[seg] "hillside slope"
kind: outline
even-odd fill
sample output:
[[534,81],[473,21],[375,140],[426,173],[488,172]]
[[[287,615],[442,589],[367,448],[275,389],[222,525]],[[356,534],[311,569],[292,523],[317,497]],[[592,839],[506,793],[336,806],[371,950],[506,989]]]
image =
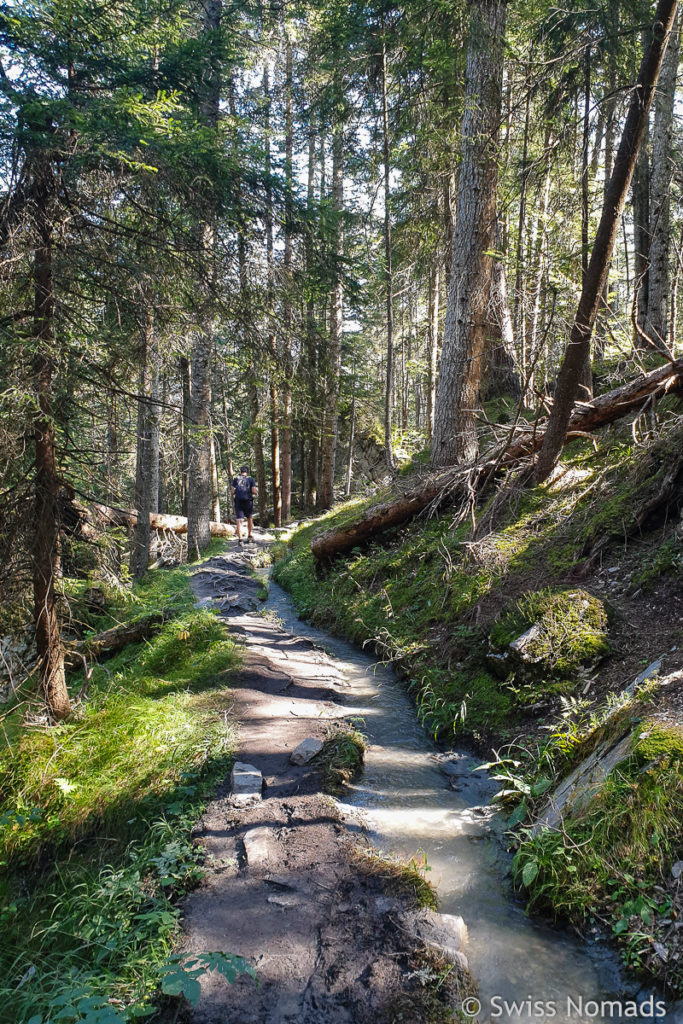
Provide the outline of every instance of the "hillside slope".
[[[572,445],[560,470],[549,484],[527,492],[494,531],[472,540],[472,524],[454,526],[447,510],[437,517],[419,519],[372,546],[356,549],[323,573],[309,551],[313,532],[351,519],[378,498],[356,499],[296,531],[275,568],[276,579],[290,590],[302,615],[361,644],[369,643],[405,677],[426,728],[439,739],[467,743],[496,760],[517,829],[516,871],[532,902],[589,928],[608,928],[622,944],[626,962],[653,975],[679,995],[683,984],[683,957],[676,925],[682,909],[678,863],[683,855],[680,821],[683,810],[683,595],[680,584],[683,554],[680,513],[683,496],[683,424],[678,417],[636,446],[628,428],[611,429],[600,439]],[[528,828],[555,785],[592,752],[612,718],[627,722],[632,740],[628,757],[608,773],[590,807],[566,808],[560,827]],[[625,692],[644,669],[652,664],[649,683]]]

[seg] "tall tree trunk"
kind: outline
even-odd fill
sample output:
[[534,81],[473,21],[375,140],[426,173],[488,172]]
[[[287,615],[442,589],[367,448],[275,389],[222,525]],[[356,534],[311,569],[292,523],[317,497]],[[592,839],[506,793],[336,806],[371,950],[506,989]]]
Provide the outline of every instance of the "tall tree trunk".
[[35,488],[33,566],[34,617],[40,683],[43,696],[50,716],[57,720],[67,717],[71,710],[65,677],[64,658],[55,590],[55,579],[60,573],[60,520],[58,494],[60,485],[56,461],[55,429],[52,408],[53,359],[55,346],[52,229],[46,210],[53,190],[52,172],[37,158],[35,174],[35,225],[37,237],[34,253],[34,335],[36,350],[33,359],[34,387],[37,408],[32,425],[35,454]]
[[[211,421],[214,294],[216,281],[216,261],[215,206],[211,192],[202,195],[198,228],[198,246],[202,277],[202,305],[199,329],[194,333],[191,356],[190,454],[188,505],[188,559],[196,558],[210,543],[211,487]],[[200,101],[200,117],[206,127],[214,131],[218,128],[221,81],[222,47],[220,32],[222,0],[203,0],[203,32],[208,57],[204,91]]]
[[353,466],[353,456],[355,439],[356,417],[356,365],[354,359],[352,387],[352,400],[350,418],[349,443],[346,471],[345,495],[348,497],[351,493],[351,489]]
[[158,512],[159,478],[159,435],[160,415],[159,392],[159,359],[153,311],[150,307],[143,313],[144,319],[141,331],[140,360],[140,381],[139,385],[136,469],[136,503],[138,517],[134,532],[130,560],[130,568],[134,579],[139,579],[147,572],[151,535],[149,514]]
[[528,149],[529,145],[531,98],[531,89],[527,88],[522,146],[520,193],[517,232],[517,240],[513,305],[514,334],[519,346],[519,358],[523,379],[527,377],[529,357],[526,330],[526,300],[525,245],[526,215],[529,169]]
[[[318,492],[319,428],[318,350],[315,317],[315,301],[312,289],[309,289],[306,305],[306,337],[305,341],[306,383],[308,394],[305,429],[307,443],[306,448],[304,471],[304,510],[310,513],[315,507]],[[308,143],[307,208],[309,224],[306,234],[305,262],[308,275],[313,276],[313,238],[312,229],[315,199],[315,147],[316,137],[314,126],[311,124]],[[321,147],[324,153],[324,138],[321,138]]]
[[293,116],[293,89],[292,44],[288,30],[285,25],[285,208],[284,253],[284,286],[285,290],[283,310],[283,372],[281,451],[282,522],[287,523],[291,518],[292,472],[292,322],[292,236],[294,211],[293,204],[293,137],[294,133]]
[[[584,106],[582,148],[581,157],[581,254],[582,288],[585,283],[589,257],[589,164],[590,130],[591,76],[591,51],[590,46],[586,46],[584,57]],[[593,396],[591,358],[590,345],[584,352],[582,365],[579,377],[579,394],[582,401],[589,401]]]
[[[644,330],[647,314],[649,290],[650,208],[650,166],[647,133],[639,150],[634,170],[632,195],[634,247],[634,287],[637,291],[636,302],[636,321],[639,329]],[[636,349],[642,347],[642,341],[637,331],[634,337],[634,345]],[[648,33],[642,32],[643,48],[647,46],[649,39]]]
[[475,459],[478,449],[476,422],[485,346],[485,330],[489,301],[493,252],[496,240],[496,216],[498,135],[501,107],[502,60],[505,25],[505,3],[501,0],[478,0],[471,8],[461,152],[458,182],[455,235],[436,403],[432,458],[434,467]]
[[[617,56],[614,47],[610,47],[608,57],[609,76],[608,81],[608,95],[603,104],[605,121],[604,138],[604,168],[603,203],[608,189],[613,167],[617,122]],[[597,315],[595,351],[599,359],[604,356],[606,329],[606,319],[610,313],[609,269],[601,297],[601,307],[602,315]],[[611,30],[616,34],[618,27],[618,18],[619,14],[617,5],[613,0],[608,5]]]
[[394,380],[394,359],[393,288],[391,228],[390,195],[390,149],[388,111],[386,31],[382,15],[381,61],[382,124],[383,130],[384,228],[385,267],[384,271],[386,315],[386,369],[384,423],[384,446],[388,465],[393,468],[394,464],[392,446],[392,423]]
[[650,180],[650,218],[649,285],[647,299],[647,313],[644,329],[654,346],[666,352],[668,343],[668,323],[670,292],[669,264],[671,244],[671,226],[670,191],[675,169],[672,151],[672,134],[674,105],[680,46],[680,14],[673,28],[654,99],[654,124],[652,138],[652,164]]
[[533,473],[533,481],[540,482],[550,476],[562,448],[578,391],[581,371],[590,342],[602,289],[607,274],[622,211],[638,155],[638,150],[647,126],[649,110],[678,5],[677,0],[659,0],[651,41],[643,57],[637,83],[632,93],[627,117],[619,147],[607,196],[603,208],[573,327],[559,374],[552,408],[543,442]]
[[274,327],[275,311],[274,284],[274,236],[272,187],[270,183],[271,166],[270,115],[271,98],[270,93],[269,70],[266,62],[263,74],[263,91],[265,103],[265,146],[266,202],[265,219],[266,229],[267,289],[268,312],[270,323],[268,338],[268,349],[271,361],[270,375],[271,423],[271,461],[273,504],[273,521],[276,528],[282,525],[282,503],[280,465],[280,437],[279,422],[280,414],[278,389],[276,381],[278,358]]
[[[233,461],[232,433],[231,433],[226,399],[225,386],[223,386],[222,395],[223,428],[225,447],[225,462],[227,477],[227,485],[226,520],[229,521],[230,515],[230,500],[232,481],[235,476],[235,467]],[[257,482],[260,488],[260,482],[257,475]],[[257,405],[257,414],[258,412],[258,403]]]
[[216,453],[216,441],[212,429],[210,441],[210,461],[211,483],[211,522],[221,523],[221,515],[220,494],[218,472],[218,465]]
[[[550,181],[552,133],[549,125],[546,129],[544,142],[545,164],[545,171],[538,202],[537,215],[538,225],[533,259],[534,277],[531,321],[528,335],[531,358],[530,365],[526,371],[527,378],[522,381],[522,386],[533,392],[534,384],[534,364],[540,357],[539,349],[541,344],[539,325],[541,321],[541,304],[546,265],[547,228],[546,219],[550,195]],[[544,370],[547,374],[547,365]]]
[[[521,396],[521,385],[516,366],[513,325],[508,296],[506,268],[504,259],[497,258],[493,261],[490,295],[488,323],[488,378],[486,384],[487,397],[507,395]],[[503,233],[502,224],[499,220],[497,229],[496,252],[503,253]]]
[[189,443],[190,423],[191,370],[189,359],[182,355],[179,359],[179,367],[181,379],[182,406],[181,419],[182,447],[181,494],[181,500],[183,515],[187,517],[187,503],[189,484],[190,447]]
[[111,391],[107,398],[107,417],[106,440],[105,471],[106,484],[105,489],[106,501],[112,503],[118,499],[118,431],[116,395]]
[[427,440],[431,443],[433,433],[437,378],[439,311],[439,266],[435,255],[430,267],[428,302],[428,335],[427,342],[428,352],[427,407],[426,418]]
[[330,322],[325,371],[325,398],[323,414],[322,443],[322,460],[318,506],[322,509],[330,509],[334,502],[334,486],[338,417],[338,408],[343,320],[343,282],[341,264],[343,253],[343,239],[342,222],[344,194],[343,189],[343,123],[340,117],[335,124],[332,141],[332,204],[335,220],[333,250],[335,279],[330,298]]
[[682,228],[678,244],[675,250],[676,259],[673,277],[671,287],[671,303],[669,325],[669,347],[671,354],[676,352],[678,309],[678,295],[679,283],[681,279],[681,271],[683,268],[683,228]]

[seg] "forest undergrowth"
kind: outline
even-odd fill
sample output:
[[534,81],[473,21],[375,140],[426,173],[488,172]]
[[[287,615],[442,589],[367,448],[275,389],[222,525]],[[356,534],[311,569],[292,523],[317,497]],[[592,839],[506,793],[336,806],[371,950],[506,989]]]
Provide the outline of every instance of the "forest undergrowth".
[[[202,849],[192,842],[192,830],[210,796],[231,767],[235,739],[228,716],[230,680],[240,662],[240,652],[215,614],[195,609],[187,567],[149,574],[130,591],[111,597],[101,617],[91,619],[92,631],[165,608],[175,616],[148,642],[131,645],[113,659],[94,668],[87,690],[69,721],[50,727],[26,724],[24,705],[4,717],[5,730],[0,759],[0,844],[3,942],[0,946],[0,1020],[9,1022],[78,1021],[101,1024],[142,1019],[153,1013],[162,980],[165,992],[187,991],[198,982],[171,955],[179,930],[178,899],[204,876]],[[66,580],[65,587],[76,600],[85,582]],[[70,681],[74,698],[82,691],[83,673]],[[231,969],[228,957],[217,969]]]
[[[291,592],[301,615],[378,653],[405,678],[426,730],[442,743],[470,745],[488,759],[501,784],[501,805],[509,816],[516,880],[536,910],[570,921],[590,936],[607,933],[620,944],[625,962],[680,995],[683,991],[683,951],[678,924],[683,918],[679,862],[683,855],[680,821],[683,815],[683,666],[680,587],[683,552],[680,519],[683,479],[680,469],[681,423],[675,415],[644,439],[635,441],[635,427],[612,428],[597,439],[574,442],[550,483],[525,492],[492,532],[472,538],[472,523],[453,523],[453,512],[423,517],[372,545],[356,549],[324,571],[317,566],[309,548],[313,532],[345,524],[378,500],[378,495],[354,499],[316,521],[301,525],[276,552],[275,578]],[[636,727],[633,752],[609,777],[589,806],[566,817],[560,828],[531,829],[537,813],[559,781],[591,751],[603,722],[616,712]],[[637,674],[664,655],[654,682],[630,695],[623,693]],[[663,507],[655,500],[672,468],[677,475],[673,498]],[[672,678],[663,690],[656,688],[657,675]],[[524,637],[520,651],[510,647]]]

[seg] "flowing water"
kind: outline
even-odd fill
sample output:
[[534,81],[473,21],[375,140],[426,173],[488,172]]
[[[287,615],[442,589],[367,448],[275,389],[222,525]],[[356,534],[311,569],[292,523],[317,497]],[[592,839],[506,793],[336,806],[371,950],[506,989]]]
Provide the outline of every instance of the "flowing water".
[[[375,845],[386,852],[428,863],[428,877],[437,889],[441,912],[462,915],[468,927],[467,955],[480,989],[479,1022],[500,1020],[509,1024],[550,1019],[556,1024],[628,1019],[664,1021],[661,1004],[648,1012],[650,993],[624,980],[615,957],[602,947],[580,940],[569,933],[531,920],[511,889],[509,857],[499,837],[505,825],[488,804],[498,785],[483,772],[472,772],[477,762],[469,755],[453,750],[446,755],[425,735],[405,688],[391,671],[347,643],[298,620],[290,596],[272,581],[268,603],[290,632],[309,637],[333,656],[348,685],[348,700],[369,743],[364,774],[342,799],[342,808],[362,821]],[[605,1007],[605,1001],[622,1002],[623,1015],[619,1006]]]

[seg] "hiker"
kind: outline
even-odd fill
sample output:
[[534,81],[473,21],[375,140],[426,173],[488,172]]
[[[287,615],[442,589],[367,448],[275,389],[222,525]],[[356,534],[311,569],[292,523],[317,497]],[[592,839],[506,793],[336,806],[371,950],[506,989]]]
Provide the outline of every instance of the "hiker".
[[249,466],[241,466],[240,475],[232,480],[232,490],[234,502],[238,544],[242,545],[241,527],[243,518],[247,518],[247,542],[252,542],[254,496],[258,490],[255,479],[251,476]]

